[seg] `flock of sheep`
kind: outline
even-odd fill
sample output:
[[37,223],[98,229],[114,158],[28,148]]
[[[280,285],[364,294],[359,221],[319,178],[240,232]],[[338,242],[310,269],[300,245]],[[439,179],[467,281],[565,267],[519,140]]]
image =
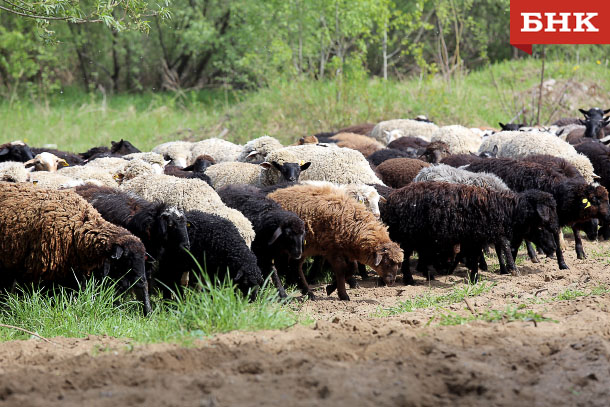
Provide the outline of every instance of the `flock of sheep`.
[[[520,124],[503,125],[500,131],[459,126],[440,127],[422,117],[356,125],[335,132],[303,137],[289,147],[266,135],[240,146],[221,139],[208,139],[197,142],[173,141],[156,146],[151,152],[141,152],[125,140],[77,154],[46,148],[31,148],[20,141],[0,145],[0,289],[11,291],[15,286],[32,283],[76,287],[91,276],[115,278],[119,293],[132,289],[147,314],[151,309],[149,295],[157,289],[168,299],[173,290],[196,284],[200,273],[230,277],[242,292],[255,296],[265,277],[270,276],[281,297],[287,297],[282,282],[298,284],[304,295],[315,298],[308,283],[327,261],[333,269],[333,281],[325,288],[329,295],[336,290],[340,299],[349,300],[345,284],[356,287],[355,275],[368,278],[367,266],[379,276],[379,285],[393,285],[401,269],[403,284],[414,284],[409,261],[413,252],[419,253],[416,270],[431,280],[437,273],[450,273],[463,261],[473,282],[477,280],[479,269],[487,270],[484,253],[491,245],[497,253],[501,273],[518,273],[514,260],[523,240],[532,261],[537,262],[537,252],[556,257],[559,269],[568,269],[563,257],[561,227],[572,226],[578,259],[585,257],[579,231],[585,231],[589,239],[610,238],[610,212],[607,189],[610,185],[610,155],[607,111],[596,108],[583,111],[584,119],[562,119],[549,128],[528,128]],[[306,277],[302,266],[308,257],[316,258]]]

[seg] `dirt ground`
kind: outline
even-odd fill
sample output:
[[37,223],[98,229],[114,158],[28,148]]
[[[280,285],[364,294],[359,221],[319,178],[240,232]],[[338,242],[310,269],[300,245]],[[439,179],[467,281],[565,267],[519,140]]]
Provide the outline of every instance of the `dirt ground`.
[[302,311],[316,320],[309,326],[297,325],[282,331],[232,332],[186,347],[169,344],[134,345],[124,340],[95,337],[84,339],[52,338],[58,344],[49,344],[35,339],[0,344],[0,406],[284,406],[559,406],[610,406],[610,293],[555,302],[549,300],[567,289],[587,291],[602,284],[610,287],[610,243],[585,243],[588,259],[580,261],[575,259],[572,242],[568,241],[567,260],[571,270],[559,271],[553,259],[543,259],[539,265],[526,261],[519,267],[525,274],[515,277],[483,273],[484,278],[496,284],[491,290],[469,300],[475,313],[489,309],[504,309],[511,304],[522,304],[557,322],[490,322],[476,321],[456,326],[440,326],[435,314],[451,312],[465,316],[473,315],[464,302],[386,317],[375,316],[381,310],[418,295],[450,293],[454,283],[463,280],[464,274],[442,277],[428,285],[420,276],[416,287],[364,287],[373,284],[365,280],[360,289],[349,290],[352,302],[340,302],[334,296],[327,299],[319,287],[320,301],[304,303]]

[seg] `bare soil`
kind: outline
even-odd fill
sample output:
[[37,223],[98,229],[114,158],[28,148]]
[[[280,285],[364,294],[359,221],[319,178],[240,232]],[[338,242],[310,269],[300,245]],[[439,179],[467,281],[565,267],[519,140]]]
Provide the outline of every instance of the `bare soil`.
[[610,406],[610,294],[559,301],[550,300],[567,289],[587,291],[598,285],[610,286],[610,243],[585,243],[588,259],[576,260],[571,240],[565,255],[571,270],[559,271],[553,259],[541,259],[540,265],[525,260],[520,268],[524,274],[518,277],[483,273],[484,279],[497,284],[489,291],[469,300],[475,313],[490,309],[504,310],[509,305],[523,304],[555,322],[492,322],[476,321],[454,326],[439,326],[438,314],[451,312],[464,316],[473,315],[464,302],[386,317],[376,316],[381,310],[418,295],[450,293],[455,283],[464,280],[463,272],[428,283],[419,276],[417,286],[371,287],[372,281],[361,282],[362,288],[349,290],[352,302],[340,302],[333,296],[326,298],[322,286],[318,288],[320,300],[303,304],[302,311],[316,320],[310,326],[298,325],[281,331],[231,332],[185,347],[172,344],[135,345],[126,340],[102,337],[80,339],[52,338],[56,345],[33,339],[0,344],[0,406],[269,406],[560,406]]

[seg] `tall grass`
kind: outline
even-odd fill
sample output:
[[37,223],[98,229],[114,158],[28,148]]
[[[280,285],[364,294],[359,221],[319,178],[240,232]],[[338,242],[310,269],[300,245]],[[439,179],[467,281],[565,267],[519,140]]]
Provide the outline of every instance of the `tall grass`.
[[[0,102],[0,121],[3,126],[3,140],[25,139],[30,145],[56,144],[62,149],[83,151],[94,145],[108,145],[111,140],[128,139],[145,151],[164,141],[179,139],[195,140],[216,136],[227,128],[226,138],[240,143],[265,134],[273,135],[288,144],[303,135],[338,128],[355,123],[426,114],[440,124],[461,124],[469,126],[497,126],[498,121],[507,122],[524,106],[529,117],[534,114],[531,93],[539,87],[540,60],[528,59],[500,63],[449,81],[439,78],[422,79],[416,78],[404,81],[369,79],[361,81],[345,80],[274,82],[269,87],[253,91],[235,91],[209,90],[166,93],[121,94],[104,96],[97,93],[86,94],[70,89],[36,99],[24,99],[11,102]],[[586,86],[578,91],[570,87],[563,98],[548,97],[543,100],[541,117],[545,120],[555,111],[554,118],[577,115],[576,108],[592,105],[610,105],[610,96],[603,90],[608,88],[610,76],[606,67],[595,63],[578,66],[564,61],[547,62],[545,78],[559,80],[571,79]]]
[[[148,317],[143,317],[138,303],[127,298],[116,298],[114,284],[107,280],[100,282],[90,281],[77,291],[59,287],[53,296],[35,287],[21,288],[18,293],[5,295],[0,301],[0,323],[20,327],[46,337],[62,336],[69,337],[83,337],[89,335],[108,335],[113,337],[128,338],[140,342],[155,342],[168,341],[181,342],[217,333],[238,330],[278,329],[295,324],[302,319],[294,309],[279,302],[274,287],[266,284],[260,291],[255,301],[251,302],[237,290],[229,279],[212,281],[205,275],[201,290],[189,289],[172,301],[153,300],[153,311]],[[0,327],[0,340],[26,339],[29,335],[21,331]]]

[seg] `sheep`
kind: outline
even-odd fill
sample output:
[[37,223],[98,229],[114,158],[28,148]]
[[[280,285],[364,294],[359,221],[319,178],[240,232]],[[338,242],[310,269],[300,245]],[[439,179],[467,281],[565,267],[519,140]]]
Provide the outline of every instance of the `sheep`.
[[418,158],[430,163],[433,164],[439,163],[443,159],[451,155],[452,154],[450,150],[449,146],[446,142],[442,141],[432,141],[426,146]]
[[548,133],[540,132],[501,132],[485,138],[482,143],[479,149],[479,153],[490,151],[497,145],[497,157],[510,158],[516,159],[535,154],[547,154],[563,158],[575,166],[588,183],[593,182],[594,176],[593,167],[587,157],[577,153],[573,146],[555,136]]
[[121,157],[99,157],[87,162],[84,166],[76,168],[75,172],[86,171],[81,168],[94,168],[99,169],[100,172],[105,172],[112,173],[118,169],[126,165],[128,162],[127,160]]
[[198,156],[206,154],[214,158],[217,163],[236,161],[242,151],[243,147],[222,139],[216,138],[207,139],[192,144],[190,158],[188,164],[192,164]]
[[385,200],[376,190],[373,186],[364,184],[337,184],[326,181],[303,181],[299,184],[305,185],[324,186],[340,190],[346,193],[356,201],[365,205],[376,217],[380,217],[379,206],[379,202]]
[[[186,285],[189,281],[192,285],[198,282],[197,278],[182,278],[181,282],[176,277],[191,274],[199,275],[199,267],[209,275],[226,275],[227,271],[240,290],[245,294],[249,292],[254,296],[259,288],[263,283],[263,276],[257,264],[257,258],[245,243],[235,225],[225,218],[196,210],[185,212],[189,239],[191,243],[191,255],[186,254],[182,256],[182,261],[169,267],[160,267],[161,270],[171,271],[172,266],[180,272],[173,272],[159,275],[159,280],[163,283],[163,287],[171,287],[177,284]],[[164,295],[167,299],[169,292],[163,288]]]
[[370,166],[374,169],[382,163],[390,159],[399,158],[415,158],[412,153],[405,151],[397,149],[389,148],[385,148],[375,152],[366,158]]
[[212,186],[216,189],[229,185],[242,184],[247,184],[259,186],[269,186],[283,181],[292,182],[298,181],[301,173],[309,168],[310,164],[305,162],[297,163],[285,162],[280,164],[276,161],[265,162],[258,165],[254,164],[238,162],[228,162],[216,164],[209,167],[205,170],[205,175],[209,177]]
[[[318,133],[313,136],[305,136],[308,137],[312,137],[317,138],[318,136],[323,137],[331,137],[337,134],[342,133],[352,133],[366,136],[370,136],[373,129],[376,125],[375,123],[362,123],[360,124],[352,125],[338,130],[333,132],[326,132]],[[306,142],[301,144],[307,144]]]
[[475,173],[462,169],[456,168],[443,164],[422,168],[413,181],[414,182],[429,182],[431,181],[446,182],[480,187],[496,191],[508,191],[509,189],[505,183],[500,178],[493,174],[489,173]]
[[186,167],[191,159],[191,150],[193,143],[184,141],[171,141],[173,142],[168,142],[155,146],[152,150],[152,152],[160,154],[166,159],[171,160],[173,164],[181,167]]
[[[383,183],[377,177],[362,154],[354,150],[332,146],[326,147],[311,145],[306,145],[285,147],[268,154],[266,161],[270,163],[275,162],[279,164],[298,162],[304,164],[311,163],[307,171],[301,172],[300,180],[323,180],[340,184],[359,183],[363,184],[374,183]],[[261,185],[272,185],[278,183],[280,176],[279,172],[268,169],[261,172]]]
[[430,142],[418,137],[408,136],[405,137],[400,137],[391,142],[387,146],[387,148],[392,149],[396,149],[401,150],[407,152],[416,151],[423,148],[426,148]]
[[168,164],[168,161],[164,159],[164,157],[160,154],[152,152],[139,152],[135,153],[132,153],[121,156],[126,160],[130,160],[139,159],[152,165],[156,164],[163,168]]
[[140,153],[141,151],[128,141],[123,139],[122,138],[119,142],[111,141],[111,145],[110,152],[116,154],[123,156],[136,153]]
[[0,181],[11,182],[26,182],[28,179],[28,171],[25,167],[23,163],[19,162],[9,161],[0,162]]
[[383,121],[377,124],[371,132],[371,137],[385,145],[400,137],[410,136],[415,137],[419,137],[427,141],[431,141],[431,136],[440,128],[436,125],[428,122],[408,119],[397,119],[395,120]]
[[[331,265],[334,271],[339,298],[343,300],[349,300],[345,285],[345,277],[349,277],[354,260],[367,265],[376,271],[386,284],[392,285],[403,260],[403,254],[399,247],[390,240],[386,227],[360,203],[354,202],[351,197],[328,186],[297,185],[288,188],[276,190],[268,196],[277,202],[286,210],[294,212],[306,223],[306,234],[302,257],[298,260],[286,260],[275,265],[279,268],[297,270],[302,291],[310,297],[315,298],[303,274],[302,265],[307,256],[323,255]],[[334,287],[327,287],[327,293],[331,293]]]
[[[608,192],[604,187],[587,184],[580,179],[568,178],[546,165],[520,160],[515,160],[507,158],[486,159],[471,164],[464,169],[475,172],[491,172],[498,176],[514,191],[520,192],[530,189],[538,189],[552,194],[557,202],[557,211],[560,226],[573,226],[577,223],[594,218],[607,219],[610,215],[610,208],[608,202]],[[574,229],[574,234],[577,256],[580,260],[585,257],[579,233]],[[565,263],[558,243],[557,248],[557,258],[560,269],[568,267]]]
[[201,155],[196,159],[194,163],[187,167],[182,168],[172,165],[166,165],[163,171],[166,175],[170,175],[181,178],[196,178],[200,179],[204,181],[210,185],[212,185],[211,179],[205,174],[205,170],[210,166],[215,164],[215,161],[210,157],[206,155]]
[[145,248],[141,241],[123,228],[105,221],[94,208],[74,192],[40,189],[27,184],[3,184],[0,188],[0,261],[4,281],[26,284],[38,282],[63,284],[74,286],[74,272],[79,280],[92,274],[98,277],[107,276],[121,280],[116,284],[120,293],[133,286],[138,300],[142,302],[145,315],[151,310],[144,267]]
[[133,159],[126,162],[126,164],[116,170],[113,174],[113,178],[119,183],[131,179],[142,176],[158,174],[163,174],[164,171],[156,164],[150,164],[146,162],[139,159]]
[[[78,186],[74,191],[90,203],[102,216],[106,220],[116,225],[123,227],[141,239],[147,251],[147,255],[152,257],[152,261],[163,259],[176,259],[181,256],[183,251],[190,249],[185,217],[182,212],[163,203],[153,203],[141,198],[134,194],[122,191],[116,188],[102,187],[92,185]],[[170,265],[172,260],[163,262]]]
[[[80,179],[91,179],[99,181],[106,186],[115,187],[118,185],[109,171],[101,167],[88,165],[84,166],[65,167],[59,170],[54,174]],[[94,160],[106,160],[106,158]],[[108,158],[113,160],[115,158]]]
[[56,172],[59,165],[64,166],[70,166],[65,160],[60,158],[48,152],[44,152],[37,155],[32,159],[24,163],[25,168],[33,167],[33,171],[43,171]]
[[233,222],[249,248],[254,239],[255,234],[251,224],[241,213],[224,205],[216,192],[206,183],[198,179],[185,179],[162,174],[151,174],[124,180],[120,187],[124,190],[134,192],[146,200],[163,202],[185,212],[192,210],[197,210],[218,215]]
[[369,137],[353,133],[339,133],[331,137],[324,139],[320,139],[321,142],[328,143],[334,143],[339,147],[350,148],[361,152],[366,157],[379,150],[385,148],[382,144]]
[[381,163],[376,169],[384,183],[389,186],[395,188],[400,188],[412,182],[413,180],[422,169],[430,166],[430,164],[417,159],[405,158],[394,158]]
[[252,140],[245,144],[237,158],[237,161],[242,162],[257,163],[265,160],[268,153],[283,148],[283,145],[275,138],[268,136],[264,136]]
[[[252,223],[256,236],[252,244],[252,250],[256,256],[258,266],[265,277],[271,274],[273,261],[280,255],[296,260],[300,259],[305,235],[305,226],[303,222],[295,213],[282,209],[280,205],[269,198],[257,188],[245,185],[229,186],[221,188],[218,193],[224,203],[228,206],[238,210],[246,216]],[[286,294],[276,271],[274,269],[272,277],[281,298],[286,298]]]
[[90,184],[101,186],[106,184],[94,179],[78,179],[59,174],[56,172],[54,173],[43,171],[41,172],[32,172],[28,174],[27,182],[31,183],[39,188],[54,189],[54,190],[63,189],[74,187],[79,185]]
[[585,121],[580,120],[580,124],[585,125],[584,129],[579,127],[568,132],[564,140],[573,145],[582,142],[585,138],[598,139],[603,139],[605,136],[604,128],[610,124],[610,118],[604,118],[601,110],[595,114],[587,116]]
[[[47,152],[65,160],[70,166],[75,166],[84,164],[85,160],[77,154],[69,152],[62,151],[52,148],[46,148],[32,148],[31,151],[33,154],[37,155],[44,152]],[[33,156],[30,158],[29,159],[33,158]]]
[[454,125],[448,126],[441,127],[431,135],[431,142],[440,141],[446,143],[448,146],[451,154],[465,154],[478,151],[480,144],[481,146],[482,137],[465,127],[458,125]]
[[0,162],[12,161],[19,162],[25,162],[34,158],[33,151],[26,144],[21,141],[15,141],[10,143],[0,144]]
[[409,258],[414,250],[418,252],[419,258],[417,270],[427,273],[428,279],[433,278],[427,270],[428,264],[446,260],[452,262],[458,252],[466,258],[466,265],[470,271],[470,280],[476,282],[478,278],[478,263],[482,248],[489,243],[495,243],[506,259],[509,271],[516,272],[510,247],[510,241],[520,241],[525,233],[531,229],[540,227],[551,232],[558,242],[559,229],[555,209],[555,202],[550,194],[539,191],[529,191],[518,194],[507,191],[498,192],[479,187],[441,182],[418,182],[406,186],[394,192],[388,197],[383,214],[383,220],[389,227],[390,235],[393,240],[400,243],[405,255],[402,270],[404,284],[415,284],[409,266]]
[[528,126],[524,123],[510,123],[504,124],[500,122],[498,123],[501,129],[501,131],[517,131],[522,128]]
[[291,145],[295,146],[297,145],[312,144],[318,144],[319,142],[318,138],[315,136],[306,136],[299,138],[296,142]]

